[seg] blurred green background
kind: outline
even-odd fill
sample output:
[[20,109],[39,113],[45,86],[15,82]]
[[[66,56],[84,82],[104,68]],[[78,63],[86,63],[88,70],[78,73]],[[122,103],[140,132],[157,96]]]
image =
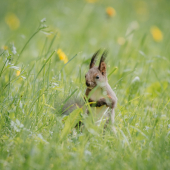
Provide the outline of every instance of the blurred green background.
[[[104,0],[49,0],[31,0],[27,1],[23,0],[0,0],[0,7],[0,169],[105,169],[168,169],[170,165],[170,117],[169,113],[170,91],[169,85],[170,81],[170,43],[169,39],[170,33],[170,1],[166,0]],[[63,118],[61,108],[73,96],[82,98],[85,89],[84,76],[88,69],[91,56],[99,48],[108,49],[107,68],[109,83],[116,93],[118,100],[118,105],[116,109],[115,126],[117,130],[117,135],[113,134],[108,126],[104,134],[103,128],[97,127],[92,123],[85,123],[85,130],[73,129],[75,121],[84,121],[82,108],[75,109],[71,117]]]

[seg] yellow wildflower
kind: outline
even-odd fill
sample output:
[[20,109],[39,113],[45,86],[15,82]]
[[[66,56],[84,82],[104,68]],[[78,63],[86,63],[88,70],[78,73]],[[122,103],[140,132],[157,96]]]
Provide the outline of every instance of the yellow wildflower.
[[50,164],[50,168],[53,168],[54,166],[54,164]]
[[16,72],[17,77],[18,76],[20,75],[20,71],[18,69]]
[[148,10],[148,6],[146,2],[141,0],[137,0],[139,1],[135,1],[134,6],[135,4],[135,9],[137,14],[142,15],[147,15],[149,11]]
[[60,49],[59,50],[58,48],[57,53],[59,57],[59,59],[64,61],[64,63],[67,63],[68,61],[68,59],[64,52]]
[[45,35],[46,33],[46,37],[50,39],[54,39],[53,38],[56,34],[57,32],[57,38],[59,34],[59,30],[51,26],[49,27],[50,31],[51,32],[44,32]]
[[163,34],[159,28],[155,26],[151,27],[150,31],[154,40],[157,42],[161,42],[163,39]]
[[125,39],[123,37],[119,37],[117,40],[117,42],[119,45],[123,45],[125,43]]
[[7,14],[7,16],[5,17],[5,21],[7,25],[8,25],[11,30],[15,30],[20,26],[20,22],[18,18],[15,14],[11,13]]
[[8,50],[8,46],[5,46],[5,45],[1,48],[4,50]]
[[107,7],[106,10],[106,14],[110,17],[114,17],[116,14],[116,12],[114,8],[112,7]]
[[85,0],[89,3],[94,3],[98,0]]

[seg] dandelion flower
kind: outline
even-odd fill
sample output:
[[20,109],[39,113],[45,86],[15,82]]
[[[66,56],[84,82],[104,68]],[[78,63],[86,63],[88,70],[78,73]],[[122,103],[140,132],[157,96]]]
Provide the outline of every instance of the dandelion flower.
[[106,10],[106,14],[110,17],[114,17],[116,14],[116,12],[114,8],[112,7],[107,7]]
[[16,72],[16,76],[19,76],[20,75],[20,71],[18,69]]
[[85,0],[89,3],[94,3],[98,0]]
[[68,61],[68,59],[64,52],[60,49],[59,50],[58,48],[57,53],[59,57],[59,59],[64,61],[64,63],[67,63]]
[[15,14],[11,13],[7,14],[7,16],[5,17],[5,21],[7,25],[8,25],[11,30],[15,30],[20,26],[20,22],[18,18]]
[[5,46],[5,45],[1,48],[4,50],[8,50],[8,46]]
[[150,31],[154,40],[157,42],[161,42],[163,39],[163,34],[159,28],[155,26],[151,27]]
[[119,37],[117,40],[117,42],[119,45],[123,45],[125,43],[125,39],[123,37]]

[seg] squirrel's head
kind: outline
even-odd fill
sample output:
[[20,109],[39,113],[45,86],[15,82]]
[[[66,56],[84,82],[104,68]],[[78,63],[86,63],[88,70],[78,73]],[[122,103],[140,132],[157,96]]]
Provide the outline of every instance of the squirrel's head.
[[105,85],[107,82],[106,68],[105,59],[107,55],[107,51],[104,51],[102,55],[100,60],[98,68],[96,65],[95,67],[96,58],[100,51],[99,49],[92,57],[90,64],[89,71],[86,73],[85,78],[87,87],[91,89],[97,86],[97,85],[101,87],[105,86]]

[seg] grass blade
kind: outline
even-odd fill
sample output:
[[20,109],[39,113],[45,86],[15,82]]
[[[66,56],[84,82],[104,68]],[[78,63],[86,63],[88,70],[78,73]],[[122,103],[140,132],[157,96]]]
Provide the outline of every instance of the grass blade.
[[45,66],[51,58],[55,52],[54,50],[52,53],[48,58],[41,68],[37,75],[35,79],[35,81]]

